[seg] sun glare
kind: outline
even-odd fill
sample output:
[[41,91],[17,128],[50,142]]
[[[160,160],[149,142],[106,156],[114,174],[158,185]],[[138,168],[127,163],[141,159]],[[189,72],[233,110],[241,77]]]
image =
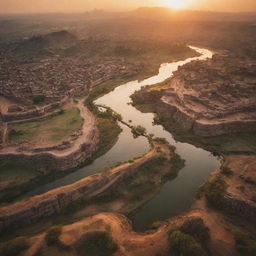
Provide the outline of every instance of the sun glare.
[[185,1],[183,0],[166,0],[167,4],[167,6],[173,9],[181,9],[185,7]]

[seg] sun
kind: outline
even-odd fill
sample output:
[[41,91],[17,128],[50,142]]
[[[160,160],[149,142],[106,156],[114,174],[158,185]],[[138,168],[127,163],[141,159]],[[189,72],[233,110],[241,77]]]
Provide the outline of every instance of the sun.
[[185,1],[186,0],[166,0],[166,2],[167,6],[173,9],[180,9],[184,8],[186,4]]

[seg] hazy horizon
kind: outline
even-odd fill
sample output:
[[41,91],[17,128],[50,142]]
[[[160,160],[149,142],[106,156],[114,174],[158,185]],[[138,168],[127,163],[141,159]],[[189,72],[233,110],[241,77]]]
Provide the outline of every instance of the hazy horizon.
[[224,1],[220,0],[149,0],[130,0],[126,1],[114,0],[99,0],[97,1],[89,0],[68,0],[9,0],[0,0],[0,14],[25,13],[39,13],[58,12],[69,13],[90,11],[96,9],[102,9],[108,11],[121,11],[130,10],[141,7],[165,7],[179,9],[209,11],[226,12],[256,12],[256,0],[228,0]]

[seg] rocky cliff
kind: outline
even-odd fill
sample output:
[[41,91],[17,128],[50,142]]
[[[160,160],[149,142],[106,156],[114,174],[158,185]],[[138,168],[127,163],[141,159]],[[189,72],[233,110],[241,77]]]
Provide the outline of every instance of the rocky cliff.
[[193,133],[196,135],[206,137],[215,136],[229,133],[246,132],[252,132],[256,131],[256,79],[254,74],[256,73],[256,65],[255,60],[249,59],[242,60],[232,56],[228,56],[216,55],[210,60],[204,62],[196,61],[187,64],[179,68],[174,74],[173,78],[161,85],[148,87],[138,93],[134,98],[139,103],[153,104],[156,112],[160,115],[169,120],[176,126],[184,131]]
[[140,166],[155,157],[159,153],[154,149],[143,157],[136,160],[132,163],[128,163],[112,169],[104,173],[92,175],[70,185],[64,186],[50,191],[44,194],[32,197],[7,206],[0,209],[0,231],[12,227],[17,227],[32,223],[44,217],[53,215],[60,212],[72,203],[78,200],[88,200],[111,187],[119,182],[124,178],[136,172]]

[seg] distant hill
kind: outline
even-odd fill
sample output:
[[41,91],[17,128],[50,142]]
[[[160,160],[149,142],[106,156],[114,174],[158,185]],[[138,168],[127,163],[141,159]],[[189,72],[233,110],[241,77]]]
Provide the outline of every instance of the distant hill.
[[78,43],[78,39],[75,35],[65,30],[61,30],[63,31],[59,31],[43,35],[36,36],[17,42],[13,45],[11,50],[13,53],[32,57],[34,56],[47,55],[51,55],[55,53],[59,50],[65,49],[70,47]]

